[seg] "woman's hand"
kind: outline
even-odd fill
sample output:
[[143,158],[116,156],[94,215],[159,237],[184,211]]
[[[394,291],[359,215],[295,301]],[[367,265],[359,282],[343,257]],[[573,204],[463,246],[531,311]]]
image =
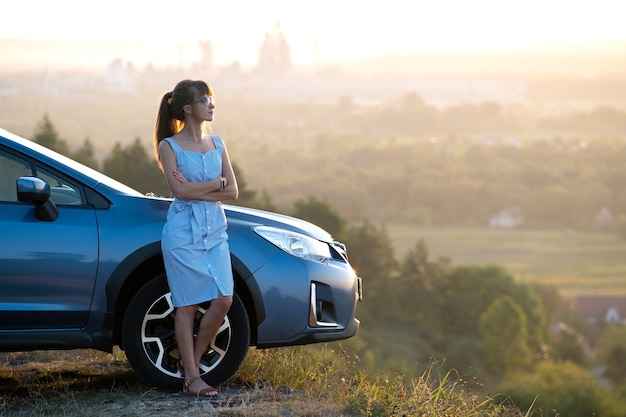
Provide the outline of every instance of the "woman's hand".
[[178,169],[176,169],[172,171],[174,178],[181,183],[185,183],[188,182],[188,181]]
[[[187,183],[189,182],[180,171],[177,168],[172,171],[172,175],[176,181],[177,180],[180,183]],[[220,182],[220,184],[223,183],[223,188],[218,189],[217,191],[220,191],[227,187],[228,183],[228,178],[224,176],[220,176],[217,178]]]

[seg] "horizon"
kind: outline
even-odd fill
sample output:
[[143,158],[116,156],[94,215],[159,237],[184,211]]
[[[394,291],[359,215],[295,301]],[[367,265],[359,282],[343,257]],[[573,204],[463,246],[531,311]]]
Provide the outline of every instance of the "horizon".
[[[387,53],[379,55],[332,62],[293,62],[294,73],[314,73],[318,70],[332,69],[355,75],[375,75],[406,76],[438,73],[442,76],[457,74],[478,74],[482,71],[494,74],[509,75],[550,73],[554,75],[576,74],[590,76],[620,75],[626,68],[626,39],[620,40],[577,42],[558,44],[546,44],[534,47],[523,47],[476,51],[439,51],[417,50],[402,54]],[[20,56],[19,60],[6,61],[0,65],[0,73],[32,72],[41,70],[54,71],[105,72],[114,61],[141,70],[150,67],[160,70],[168,70],[192,67],[202,61],[200,42],[157,44],[145,41],[109,41],[0,39],[0,53],[4,56]],[[227,67],[236,63],[244,73],[254,70],[258,62],[219,62],[213,60],[214,69]],[[177,59],[154,60],[155,56],[164,54]]]
[[[264,2],[238,1],[215,3],[204,0],[187,0],[180,16],[173,14],[168,2],[154,1],[149,6],[118,0],[111,0],[104,6],[94,9],[93,5],[75,0],[27,0],[10,5],[11,18],[5,20],[0,28],[0,39],[87,43],[93,46],[84,48],[76,58],[84,67],[93,61],[110,61],[112,57],[103,58],[96,46],[105,43],[124,43],[128,45],[155,45],[148,50],[136,49],[130,51],[134,56],[145,55],[141,62],[151,62],[159,66],[178,63],[181,59],[193,59],[197,41],[209,41],[213,44],[215,64],[227,65],[237,61],[245,66],[254,65],[265,34],[279,29],[291,48],[291,58],[295,66],[324,65],[340,62],[370,59],[387,55],[407,55],[413,53],[457,54],[494,51],[513,51],[526,48],[556,47],[574,43],[626,40],[626,26],[621,23],[621,2],[617,0],[599,0],[590,8],[587,2],[555,0],[548,3],[538,0],[532,0],[517,4],[503,4],[495,0],[478,0],[469,4],[460,0],[444,0],[435,4],[419,1],[409,3],[398,0],[389,0],[382,8],[377,3],[352,0],[341,1],[291,2],[284,0],[268,0]],[[44,51],[45,59],[53,66],[61,65],[68,57],[57,58],[56,51]],[[11,62],[18,63],[28,59],[28,53],[42,54],[42,51],[14,51]],[[207,17],[205,23],[200,19],[183,28],[185,13]]]

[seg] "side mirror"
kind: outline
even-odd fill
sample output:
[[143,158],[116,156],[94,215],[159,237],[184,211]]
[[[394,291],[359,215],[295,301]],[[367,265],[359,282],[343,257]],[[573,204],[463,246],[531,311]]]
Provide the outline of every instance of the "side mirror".
[[58,209],[54,203],[50,199],[50,187],[43,179],[36,177],[19,177],[16,182],[18,201],[31,201],[35,203],[35,214],[38,219],[44,221],[55,221],[59,214]]

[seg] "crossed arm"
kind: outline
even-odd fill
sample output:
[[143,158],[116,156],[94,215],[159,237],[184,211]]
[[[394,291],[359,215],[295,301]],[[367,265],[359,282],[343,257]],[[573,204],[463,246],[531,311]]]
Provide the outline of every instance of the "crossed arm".
[[159,147],[159,152],[164,174],[169,187],[173,195],[178,198],[212,201],[236,200],[238,197],[238,188],[236,180],[228,154],[226,147],[222,156],[222,174],[216,179],[203,182],[194,182],[188,181],[178,169],[175,155],[170,145],[166,141],[162,141]]

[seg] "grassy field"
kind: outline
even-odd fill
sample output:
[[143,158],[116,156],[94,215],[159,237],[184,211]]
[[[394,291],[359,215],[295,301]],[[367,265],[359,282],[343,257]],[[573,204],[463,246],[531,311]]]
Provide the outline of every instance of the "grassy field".
[[626,240],[608,233],[588,232],[532,230],[503,230],[483,228],[429,228],[410,226],[403,224],[386,224],[387,231],[394,245],[394,249],[397,259],[403,259],[407,252],[413,248],[420,239],[424,241],[429,251],[431,260],[443,257],[450,259],[454,266],[495,264],[502,265],[518,279],[530,281],[536,281],[557,286],[565,298],[580,294],[597,294],[626,295]]

